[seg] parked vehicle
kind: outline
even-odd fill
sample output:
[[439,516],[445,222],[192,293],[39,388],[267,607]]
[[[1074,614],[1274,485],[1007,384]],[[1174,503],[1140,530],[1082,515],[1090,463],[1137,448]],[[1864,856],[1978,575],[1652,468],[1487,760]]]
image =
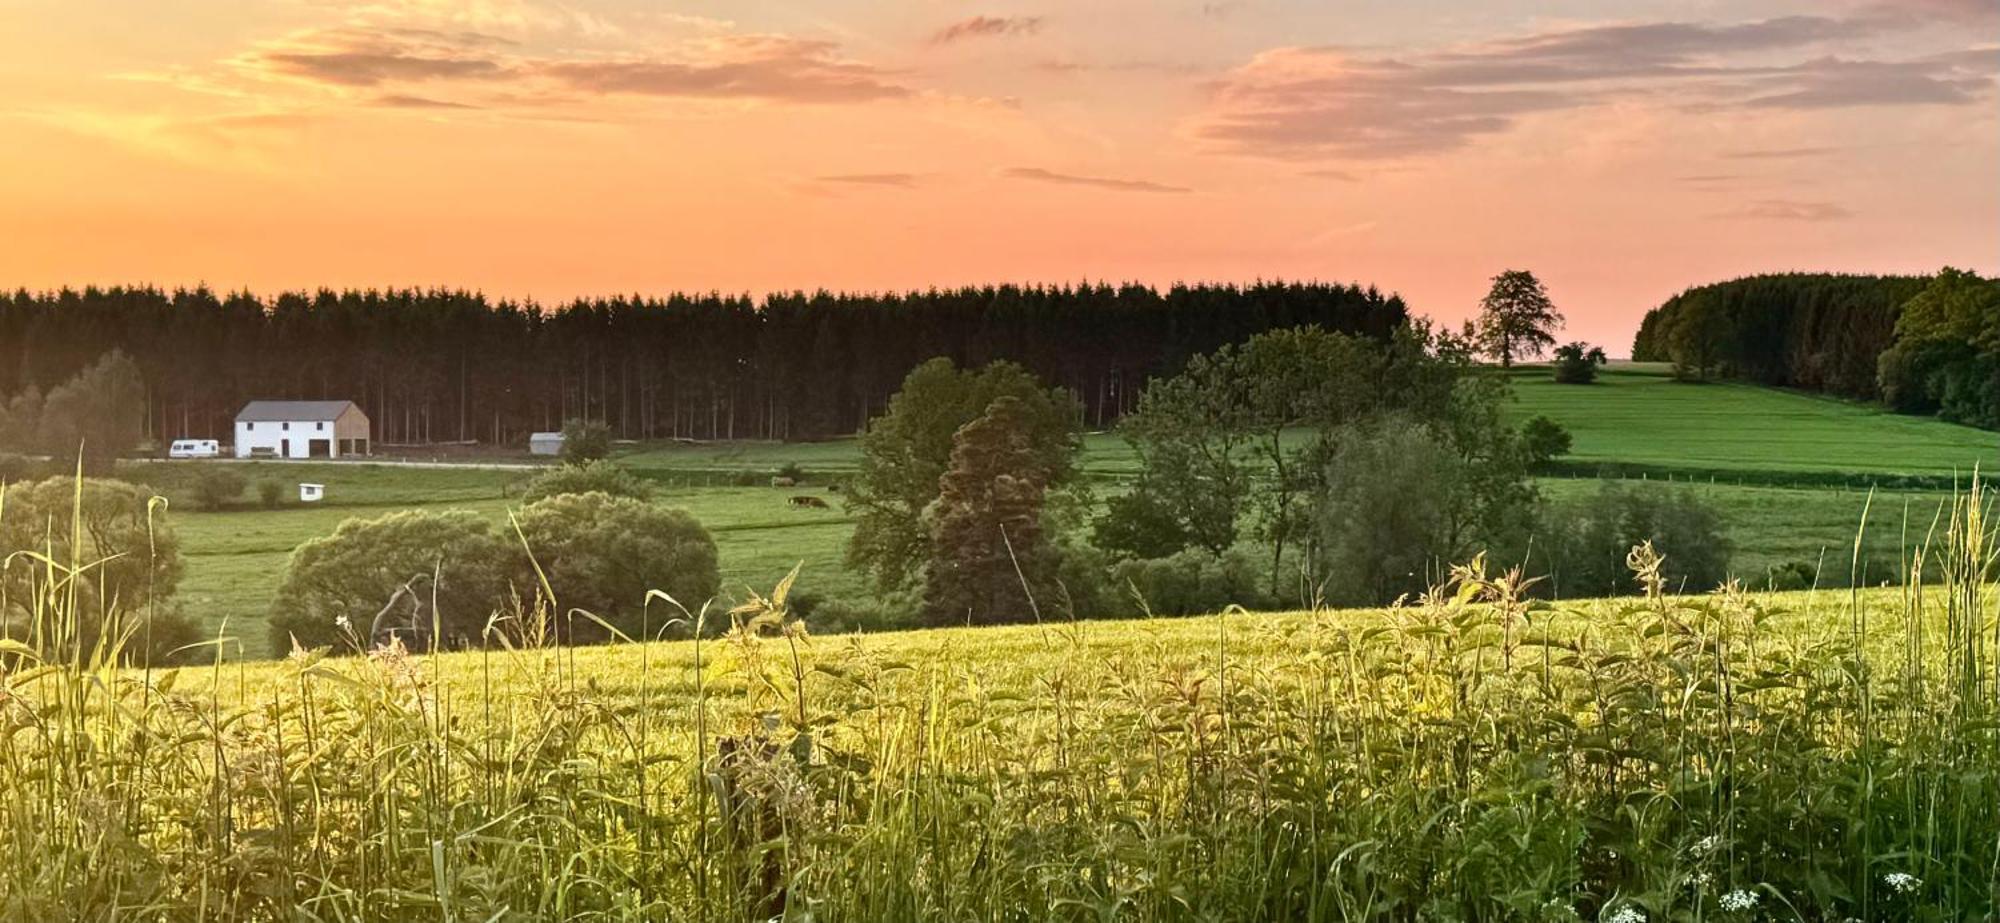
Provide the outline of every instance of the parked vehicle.
[[171,442],[168,454],[170,458],[206,458],[219,457],[221,452],[218,440],[181,439]]

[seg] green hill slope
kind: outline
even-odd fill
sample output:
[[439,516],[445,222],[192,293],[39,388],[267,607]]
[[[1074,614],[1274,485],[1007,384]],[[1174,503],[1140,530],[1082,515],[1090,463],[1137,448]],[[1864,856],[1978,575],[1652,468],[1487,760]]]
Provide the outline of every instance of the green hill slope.
[[1973,470],[2000,471],[2000,434],[1919,417],[1895,414],[1863,404],[1740,383],[1691,384],[1674,381],[1665,364],[1615,363],[1605,369],[1596,384],[1585,386],[1555,384],[1544,367],[1521,367],[1511,375],[1521,419],[1544,414],[1565,426],[1575,438],[1571,461],[1586,464],[1612,463],[1707,472],[1848,474],[1947,477]]

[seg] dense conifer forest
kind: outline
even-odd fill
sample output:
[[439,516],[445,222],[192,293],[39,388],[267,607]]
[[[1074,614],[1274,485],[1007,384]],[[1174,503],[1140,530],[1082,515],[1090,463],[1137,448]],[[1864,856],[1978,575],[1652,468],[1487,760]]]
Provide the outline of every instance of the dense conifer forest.
[[603,419],[619,438],[807,439],[855,432],[882,407],[912,367],[938,355],[968,366],[1009,359],[1077,395],[1090,427],[1106,426],[1134,407],[1146,381],[1176,373],[1188,358],[1273,328],[1307,325],[1383,338],[1408,318],[1400,298],[1351,285],[1271,282],[1244,286],[1004,286],[887,294],[789,293],[762,297],[679,294],[579,300],[551,308],[448,290],[322,291],[262,297],[201,289],[95,288],[0,295],[0,395],[49,390],[113,348],[133,356],[147,381],[147,434],[159,438],[227,436],[232,415],[250,399],[352,399],[371,416],[379,444],[515,441],[578,416]]

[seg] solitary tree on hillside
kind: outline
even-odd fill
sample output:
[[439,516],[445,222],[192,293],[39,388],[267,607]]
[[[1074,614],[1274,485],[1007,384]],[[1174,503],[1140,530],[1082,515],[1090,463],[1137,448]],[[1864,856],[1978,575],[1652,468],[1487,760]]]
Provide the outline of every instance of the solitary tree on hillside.
[[1555,344],[1554,332],[1564,324],[1564,318],[1556,310],[1542,283],[1530,271],[1508,270],[1493,278],[1493,286],[1481,302],[1481,313],[1475,325],[1474,333],[1482,349],[1508,368],[1517,356],[1528,357],[1537,355]]
[[1048,472],[1034,442],[1035,424],[1031,410],[1018,398],[1003,396],[993,401],[982,416],[960,428],[954,436],[949,469],[940,479],[940,495],[930,511],[932,557],[926,575],[924,598],[926,619],[934,623],[990,623],[1024,618],[1049,582],[1054,558],[1040,526]]

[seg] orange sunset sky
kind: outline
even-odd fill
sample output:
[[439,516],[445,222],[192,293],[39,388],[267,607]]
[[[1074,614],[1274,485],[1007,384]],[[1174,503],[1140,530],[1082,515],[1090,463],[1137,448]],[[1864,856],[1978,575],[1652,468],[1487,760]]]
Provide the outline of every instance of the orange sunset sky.
[[138,283],[245,288],[440,285],[536,299],[679,289],[901,288],[1015,281],[1242,281],[1276,277],[1355,281],[1402,293],[1415,311],[1455,323],[1502,268],[1531,268],[1544,278],[1576,335],[1624,354],[1641,312],[1684,286],[1762,270],[2000,271],[2000,0],[1637,2],[1182,0],[1041,3],[976,0],[648,3],[625,0],[119,0],[0,0],[0,287]]

